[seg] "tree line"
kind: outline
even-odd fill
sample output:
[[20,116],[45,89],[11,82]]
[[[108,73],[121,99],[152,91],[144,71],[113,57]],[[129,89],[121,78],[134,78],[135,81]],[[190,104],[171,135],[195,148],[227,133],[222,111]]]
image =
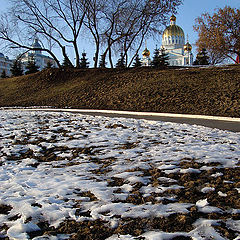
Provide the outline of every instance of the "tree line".
[[[29,59],[25,67],[25,71],[24,73],[23,65],[20,59],[17,58],[13,63],[10,70],[12,76],[20,76],[35,73],[39,71],[39,67],[36,63],[34,57],[30,58],[32,59]],[[163,68],[169,65],[168,62],[168,58],[169,60],[168,54],[165,53],[164,49],[159,49],[156,47],[155,51],[154,49],[154,54],[153,59],[150,66],[154,68]],[[87,55],[84,51],[81,58],[80,59],[80,64],[79,68],[84,69],[89,68],[89,64],[88,59],[86,56]],[[119,58],[116,63],[115,68],[126,68],[126,64],[123,53],[121,53]],[[133,62],[132,66],[133,68],[137,68],[142,66],[142,63],[140,58],[138,54],[137,54]],[[71,67],[71,65],[68,61],[67,59],[64,59],[61,65],[62,68],[67,68]],[[101,68],[106,68],[107,63],[103,61],[103,56],[101,55],[100,61],[98,67]],[[5,78],[9,77],[6,74],[5,69],[1,74],[0,78]],[[53,64],[50,62],[48,62],[45,68],[48,69],[53,67]]]
[[[86,55],[81,57],[79,50],[83,38],[91,37],[95,50],[94,59],[94,67],[105,67],[108,62],[113,69],[113,55],[122,52],[115,66],[118,67],[140,66],[140,59],[138,53],[143,44],[145,38],[161,33],[161,29],[168,21],[169,14],[175,13],[178,7],[184,1],[178,0],[103,0],[44,0],[40,1],[34,0],[9,0],[13,7],[6,13],[2,14],[0,18],[0,38],[9,48],[28,51],[33,50],[39,50],[47,52],[55,61],[59,67],[66,66],[80,68],[84,68],[89,66]],[[217,9],[213,15],[206,13],[197,18],[193,29],[198,32],[198,39],[196,43],[198,51],[194,65],[218,64],[223,62],[227,59],[231,59],[239,64],[240,52],[240,10],[227,6],[222,9]],[[36,36],[40,38],[43,48],[40,49],[31,47],[27,42],[32,42]],[[60,49],[62,57],[64,60],[62,64],[54,53],[55,48]],[[73,51],[75,57],[73,63],[69,57],[69,52],[70,46]],[[156,62],[157,57],[155,57],[152,62]]]
[[[26,43],[32,41],[37,35],[40,39],[43,47],[41,50],[47,53],[54,59],[60,68],[61,64],[54,52],[56,48],[60,49],[62,57],[72,67],[80,68],[80,61],[81,57],[79,51],[82,39],[91,37],[95,50],[94,59],[94,67],[98,66],[100,58],[103,64],[108,61],[111,67],[114,68],[113,59],[113,55],[117,52],[122,52],[126,66],[130,66],[133,62],[139,50],[142,46],[145,38],[161,33],[163,27],[168,21],[169,17],[172,13],[176,13],[178,7],[182,4],[183,0],[40,0],[9,0],[11,7],[8,13],[1,14],[0,21],[0,39],[4,40],[7,46],[15,49],[36,50],[40,49],[32,47]],[[70,47],[74,54],[74,63],[70,60],[69,55]]]
[[[25,74],[26,75],[38,72],[39,70],[39,66],[37,65],[35,60],[33,56],[28,60],[28,61],[25,67],[23,66],[23,65],[20,58],[18,58],[15,60],[14,60],[12,65],[10,69],[12,76],[21,76]],[[80,58],[80,64],[79,68],[87,68],[89,67],[89,63],[87,58],[86,57],[86,52],[82,53],[82,58]],[[67,59],[64,59],[61,65],[62,68],[67,68],[72,66],[68,61]],[[53,64],[49,61],[46,66],[45,68],[48,69],[53,67]],[[4,69],[0,77],[3,78],[7,78],[6,72]],[[24,69],[24,67],[25,68],[25,72]]]

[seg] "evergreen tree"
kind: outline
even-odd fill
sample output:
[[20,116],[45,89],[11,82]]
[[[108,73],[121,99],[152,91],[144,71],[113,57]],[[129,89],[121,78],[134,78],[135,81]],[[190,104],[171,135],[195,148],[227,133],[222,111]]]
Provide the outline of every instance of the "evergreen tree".
[[86,58],[86,54],[84,51],[82,54],[82,58],[80,60],[80,68],[86,69],[84,68],[89,68],[89,62],[87,60],[89,59]]
[[23,75],[23,71],[21,61],[17,59],[13,62],[13,63],[10,70],[12,74],[12,76],[21,76]]
[[160,51],[159,59],[160,61],[160,66],[165,67],[169,65],[168,60],[169,60],[169,56],[168,55],[165,51],[166,50],[162,48]]
[[117,62],[116,64],[116,68],[126,68],[126,64],[123,53],[121,51],[120,57]]
[[152,59],[151,63],[151,66],[155,68],[158,68],[162,66],[161,63],[162,65],[162,61],[159,53],[159,49],[157,47],[157,45],[154,51],[153,61]]
[[139,54],[137,54],[135,58],[135,60],[133,64],[133,66],[134,68],[139,67],[143,66],[142,65],[141,60],[139,56]]
[[24,73],[27,74],[25,75],[35,73],[39,71],[39,66],[37,66],[35,61],[33,57],[29,60],[28,59],[28,63],[25,68],[28,70]]
[[105,57],[102,53],[99,63],[99,68],[106,68],[107,63],[105,59]]
[[4,69],[1,74],[1,78],[7,78],[6,71]]
[[209,62],[209,57],[206,49],[204,47],[197,55],[195,61],[194,60],[193,65],[207,65],[211,64]]
[[63,68],[72,67],[72,65],[68,58],[64,57],[62,65]]

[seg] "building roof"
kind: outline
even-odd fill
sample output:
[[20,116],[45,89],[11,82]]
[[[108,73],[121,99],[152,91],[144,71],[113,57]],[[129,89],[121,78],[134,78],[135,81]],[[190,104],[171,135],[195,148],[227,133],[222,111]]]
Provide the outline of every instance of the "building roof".
[[176,25],[176,18],[173,14],[173,16],[171,16],[170,21],[171,22],[169,26],[165,29],[163,34],[163,38],[171,36],[175,36],[184,37],[185,35],[183,30],[180,26]]
[[146,47],[142,54],[143,56],[148,57],[150,56],[150,52]]
[[31,46],[34,48],[41,48],[42,50],[42,47],[38,41],[37,37],[34,41],[33,45]]

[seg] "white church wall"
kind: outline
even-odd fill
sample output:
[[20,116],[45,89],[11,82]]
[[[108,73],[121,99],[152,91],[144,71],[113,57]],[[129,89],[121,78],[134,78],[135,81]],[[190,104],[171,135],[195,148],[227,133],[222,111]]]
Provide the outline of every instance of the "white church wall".
[[[170,20],[170,24],[165,30],[162,37],[162,44],[161,48],[165,50],[165,53],[167,53],[169,57],[169,58],[168,62],[170,66],[177,66],[192,65],[193,61],[193,56],[191,50],[192,48],[190,44],[185,42],[185,36],[184,32],[181,27],[177,26],[176,23],[176,18],[175,16],[171,16]],[[146,64],[146,59],[143,58],[142,62]]]

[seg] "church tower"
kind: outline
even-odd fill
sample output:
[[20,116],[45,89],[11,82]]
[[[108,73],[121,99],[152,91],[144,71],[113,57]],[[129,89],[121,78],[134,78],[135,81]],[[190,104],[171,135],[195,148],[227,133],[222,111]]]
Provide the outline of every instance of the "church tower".
[[170,49],[174,49],[183,48],[183,47],[185,43],[185,35],[183,29],[177,25],[176,24],[176,18],[173,14],[170,19],[170,24],[164,31],[162,38],[162,45],[166,50]]
[[142,61],[142,66],[150,66],[151,62],[150,57],[150,52],[147,48],[147,44],[145,42],[146,47],[145,45],[145,49],[142,54],[143,56],[142,60],[141,63]]
[[165,51],[169,57],[168,61],[170,66],[179,66],[192,65],[193,62],[192,47],[188,41],[185,45],[185,36],[184,32],[182,28],[176,24],[176,18],[173,14],[170,18],[170,25],[166,27],[166,28],[163,33],[162,40],[162,44],[161,48],[166,50]]
[[32,52],[35,54],[42,54],[42,50],[41,52],[42,47],[38,41],[38,38],[35,38],[34,42],[32,46],[34,48],[39,48],[39,50],[33,50]]

